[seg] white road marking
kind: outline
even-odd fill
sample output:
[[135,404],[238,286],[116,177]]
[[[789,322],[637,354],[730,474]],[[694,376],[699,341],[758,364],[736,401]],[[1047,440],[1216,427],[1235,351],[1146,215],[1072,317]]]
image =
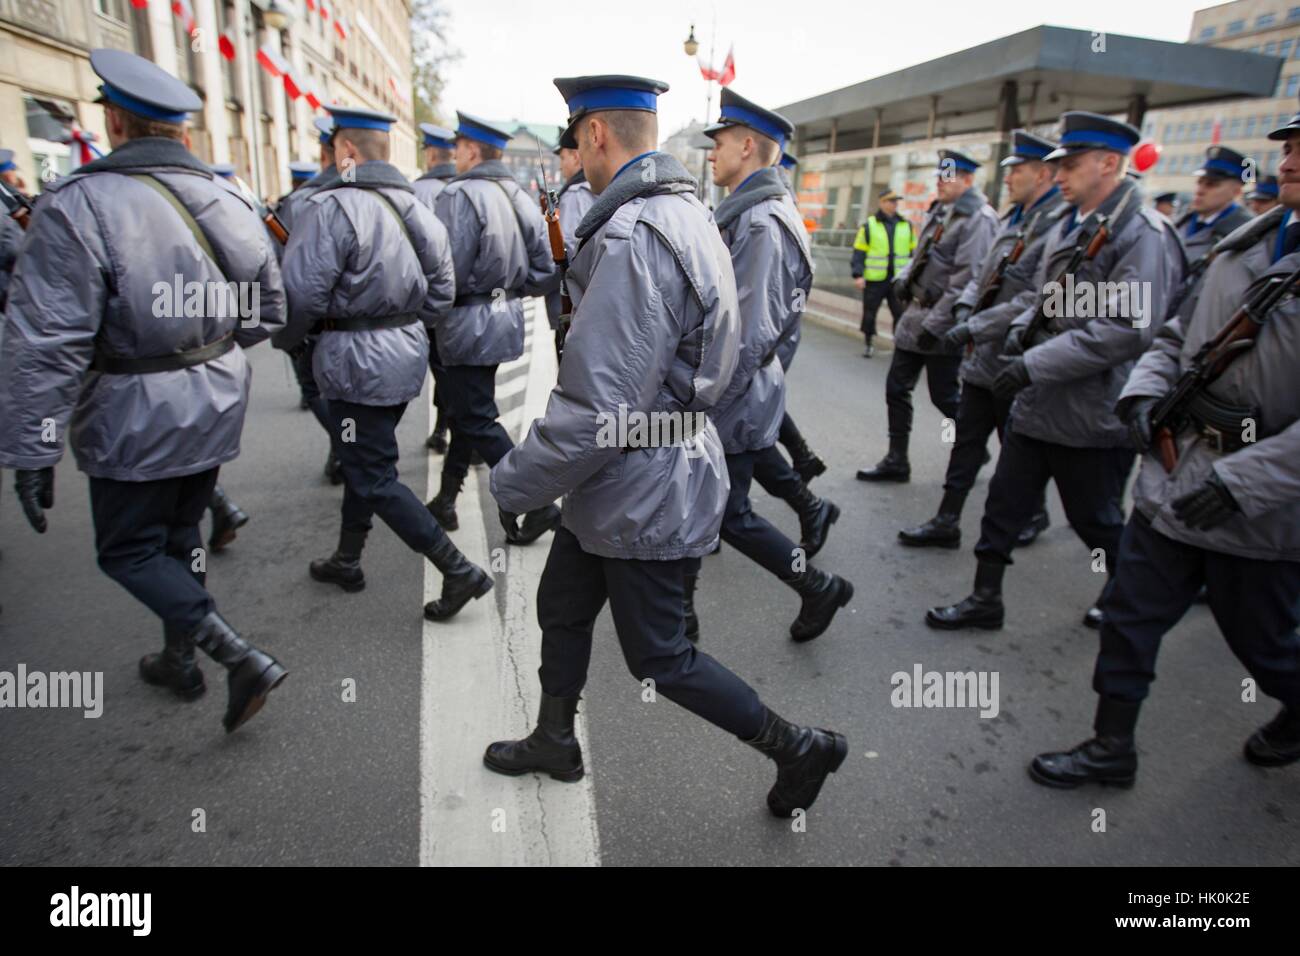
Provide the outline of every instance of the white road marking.
[[[582,715],[576,725],[589,776],[571,785],[533,774],[512,778],[490,772],[481,763],[488,742],[525,736],[534,726],[541,693],[537,678],[541,637],[535,614],[535,595],[552,536],[548,535],[526,548],[505,548],[506,572],[496,586],[507,588],[504,617],[497,613],[496,591],[468,605],[450,622],[424,624],[421,717],[421,865],[599,865],[599,844],[591,785],[592,758]],[[498,371],[528,363],[526,398],[520,414],[511,416],[522,428],[503,420],[516,442],[543,410],[557,373],[552,338],[540,300],[526,301],[526,315],[535,330],[531,342],[542,344]],[[473,472],[456,503],[461,529],[451,535],[470,561],[490,567],[483,505],[490,517],[495,511],[494,502],[481,502]],[[433,600],[441,590],[441,576],[426,562],[425,601]],[[430,458],[427,496],[432,497],[440,483],[441,457]]]

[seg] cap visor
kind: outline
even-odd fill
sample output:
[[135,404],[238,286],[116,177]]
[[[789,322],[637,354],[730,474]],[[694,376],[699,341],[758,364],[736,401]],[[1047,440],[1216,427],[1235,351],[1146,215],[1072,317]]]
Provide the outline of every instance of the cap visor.
[[998,164],[1002,167],[1008,167],[1022,164],[1028,160],[1024,157],[1013,155],[1005,158]]

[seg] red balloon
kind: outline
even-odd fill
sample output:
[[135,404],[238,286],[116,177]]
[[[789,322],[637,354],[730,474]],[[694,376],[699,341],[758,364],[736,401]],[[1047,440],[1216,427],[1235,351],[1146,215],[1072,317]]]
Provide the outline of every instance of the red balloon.
[[1157,164],[1161,151],[1161,146],[1155,143],[1147,142],[1139,145],[1134,152],[1133,161],[1135,167],[1138,172],[1144,172]]

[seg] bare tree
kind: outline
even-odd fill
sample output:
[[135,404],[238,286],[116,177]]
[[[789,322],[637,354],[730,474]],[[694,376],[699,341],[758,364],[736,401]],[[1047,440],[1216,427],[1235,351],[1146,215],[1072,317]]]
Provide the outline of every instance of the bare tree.
[[440,121],[440,98],[445,82],[445,69],[460,58],[460,52],[451,47],[448,38],[450,13],[442,0],[412,0],[411,13],[414,110],[416,123],[427,122],[443,125]]

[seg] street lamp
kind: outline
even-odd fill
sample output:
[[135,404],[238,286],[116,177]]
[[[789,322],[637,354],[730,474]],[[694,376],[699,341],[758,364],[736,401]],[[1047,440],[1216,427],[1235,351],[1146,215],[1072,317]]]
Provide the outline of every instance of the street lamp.
[[694,34],[694,25],[691,23],[689,34],[683,45],[686,55],[693,57],[697,54],[699,46]]
[[[700,200],[707,203],[706,197],[709,195],[708,178],[709,167],[708,162],[708,151],[705,150],[700,180]],[[694,26],[692,22],[687,39],[683,42],[683,49],[688,56],[694,57],[700,48],[694,33]],[[704,116],[704,123],[706,127],[709,123],[712,106],[712,78],[706,78],[706,110]],[[713,56],[714,52],[713,41],[716,37],[716,13],[715,11],[711,38],[709,70],[713,70]]]
[[294,10],[283,0],[268,0],[263,5],[263,18],[267,27],[277,31],[281,31],[287,28],[294,18]]

